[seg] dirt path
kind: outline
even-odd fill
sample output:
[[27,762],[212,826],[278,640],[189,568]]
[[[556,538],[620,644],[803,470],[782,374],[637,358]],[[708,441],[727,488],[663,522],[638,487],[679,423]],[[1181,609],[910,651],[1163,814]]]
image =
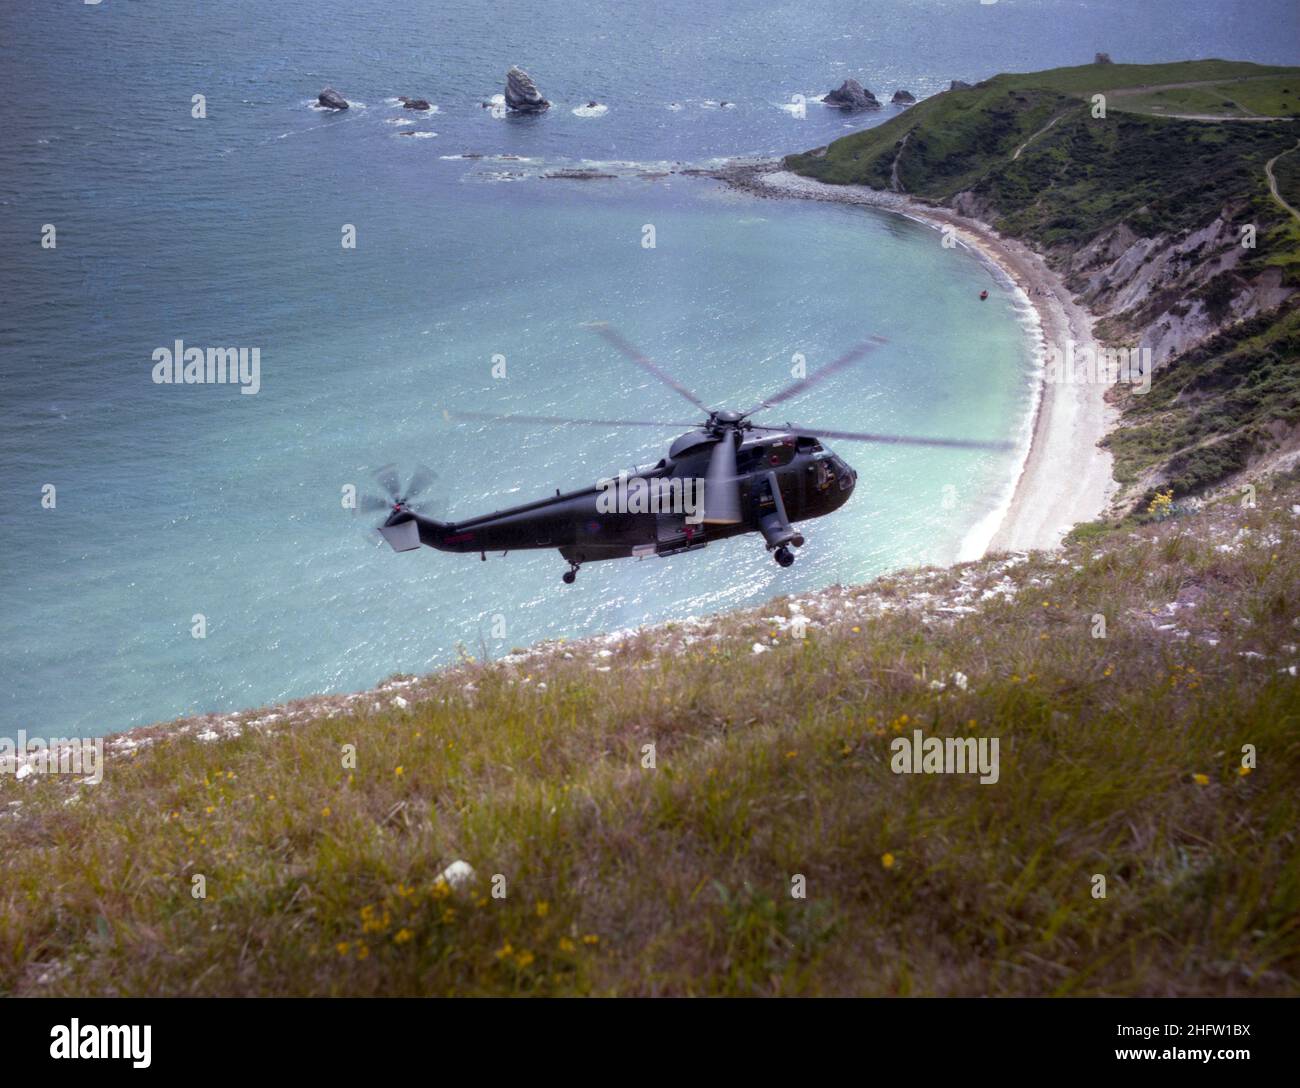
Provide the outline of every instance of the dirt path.
[[1047,124],[1027,138],[1020,146],[1016,148],[1012,156],[1012,161],[1017,160],[1023,151],[1031,142],[1054,126],[1063,114],[1056,114]]
[[1270,191],[1274,199],[1296,219],[1300,221],[1300,213],[1280,195],[1273,170],[1274,163],[1285,155],[1290,154],[1300,147],[1300,140],[1297,144],[1287,151],[1275,156],[1265,164],[1265,171]]
[[900,193],[904,191],[899,176],[899,163],[904,149],[911,135],[913,130],[909,129],[901,141],[892,164],[891,173],[891,191]]
[[[1202,122],[1237,123],[1264,123],[1285,121],[1291,118],[1263,116],[1259,115],[1235,117],[1224,115],[1202,114],[1168,114],[1155,112],[1147,114],[1138,114],[1144,116]],[[1136,114],[1139,111],[1130,111]]]
[[1122,97],[1149,93],[1166,90],[1213,86],[1236,82],[1247,82],[1257,80],[1278,78],[1277,74],[1230,77],[1217,79],[1144,85],[1124,88],[1116,88],[1103,92],[1109,97]]

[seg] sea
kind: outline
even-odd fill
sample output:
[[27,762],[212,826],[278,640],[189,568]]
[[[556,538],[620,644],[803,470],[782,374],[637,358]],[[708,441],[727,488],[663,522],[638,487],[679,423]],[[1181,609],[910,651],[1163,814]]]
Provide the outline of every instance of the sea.
[[[924,98],[958,80],[1090,61],[1097,50],[1134,63],[1211,56],[1294,64],[1298,13],[1292,0],[803,0],[608,2],[544,0],[512,7],[455,0],[7,0],[0,8],[0,514],[0,735],[92,736],[190,714],[233,711],[435,669],[465,655],[493,658],[544,639],[568,639],[742,607],[919,564],[944,564],[980,554],[1004,509],[1025,451],[1039,365],[1032,307],[994,270],[921,223],[869,209],[757,198],[681,170],[810,148],[891,117],[896,88]],[[479,556],[390,552],[347,496],[372,492],[380,465],[436,472],[428,511],[455,520],[582,485],[658,458],[701,414],[594,336],[590,323],[608,322],[712,407],[746,408],[873,335],[889,341],[861,363],[759,418],[807,427],[1011,441],[999,452],[832,443],[860,475],[851,503],[804,528],[808,543],[785,571],[749,536],[676,557],[589,564],[570,588],[558,552]],[[156,383],[155,365],[181,346],[251,349],[258,385]],[[504,116],[494,105],[511,64],[525,67],[554,106],[540,117]],[[818,99],[851,76],[886,102],[879,112],[845,116]],[[455,412],[640,420],[654,426],[458,422]],[[337,114],[314,105],[326,85],[353,104]],[[398,95],[428,98],[434,111],[403,110]],[[545,176],[566,170],[613,176],[582,180]]]

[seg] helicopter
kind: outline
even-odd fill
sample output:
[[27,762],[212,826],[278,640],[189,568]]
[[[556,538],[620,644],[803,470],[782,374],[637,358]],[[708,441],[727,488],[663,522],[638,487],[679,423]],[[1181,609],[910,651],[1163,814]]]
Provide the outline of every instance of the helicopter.
[[413,503],[434,481],[434,474],[421,467],[403,490],[395,466],[384,466],[375,476],[388,495],[363,497],[358,509],[387,513],[377,531],[397,553],[425,546],[441,551],[478,554],[555,548],[569,565],[561,580],[570,585],[584,563],[622,558],[676,555],[705,548],[710,542],[757,532],[780,567],[790,567],[806,539],[796,524],[832,513],[850,500],[858,473],[825,444],[827,440],[969,449],[1005,450],[1011,443],[854,432],[758,423],[751,416],[786,402],[854,364],[888,340],[876,335],[745,411],[711,408],[606,324],[592,326],[620,354],[701,410],[706,418],[694,423],[443,412],[448,419],[533,424],[686,428],[657,463],[625,471],[588,488],[562,493],[450,524],[422,514]]

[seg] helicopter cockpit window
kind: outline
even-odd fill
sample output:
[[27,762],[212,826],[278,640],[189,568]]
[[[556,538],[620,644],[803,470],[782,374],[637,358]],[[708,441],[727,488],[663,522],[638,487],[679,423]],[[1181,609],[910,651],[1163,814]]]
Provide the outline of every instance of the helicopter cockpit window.
[[777,443],[767,448],[766,462],[769,466],[776,467],[788,464],[794,459],[796,451],[794,444]]

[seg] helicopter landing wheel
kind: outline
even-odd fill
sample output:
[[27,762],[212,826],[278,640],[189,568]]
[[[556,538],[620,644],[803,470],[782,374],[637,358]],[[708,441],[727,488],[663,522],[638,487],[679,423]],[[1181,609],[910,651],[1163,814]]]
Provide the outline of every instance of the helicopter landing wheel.
[[795,557],[786,547],[782,546],[775,550],[774,558],[781,567],[786,568],[792,566],[795,561]]
[[805,539],[802,534],[797,534],[791,539],[790,543],[793,547],[798,548],[804,547]]
[[576,577],[579,567],[575,564],[571,569],[563,573],[562,579],[565,584],[572,584],[576,581]]

